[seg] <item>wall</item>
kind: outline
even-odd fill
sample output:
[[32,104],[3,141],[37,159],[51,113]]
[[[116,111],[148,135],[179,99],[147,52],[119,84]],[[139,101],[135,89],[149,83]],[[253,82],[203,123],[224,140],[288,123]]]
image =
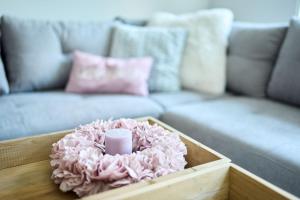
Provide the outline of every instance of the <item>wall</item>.
[[235,15],[235,19],[240,21],[259,22],[287,22],[291,17],[297,13],[297,4],[298,0],[210,0],[210,7],[223,7],[231,9]]
[[296,13],[297,1],[300,1],[300,0],[0,0],[0,15],[7,14],[28,18],[49,19],[78,20],[87,20],[110,19],[116,16],[123,16],[131,18],[141,19],[149,17],[153,13],[159,11],[166,11],[176,13],[182,13],[194,11],[205,8],[224,7],[233,10],[236,20],[255,22],[286,22],[290,17]]
[[110,19],[116,16],[123,16],[131,18],[141,19],[149,17],[153,13],[159,11],[167,11],[175,13],[181,13],[199,10],[199,9],[208,7],[209,0],[190,0],[186,1],[178,0],[0,0],[0,15],[9,14],[26,18],[54,19],[75,20],[85,20],[106,19]]

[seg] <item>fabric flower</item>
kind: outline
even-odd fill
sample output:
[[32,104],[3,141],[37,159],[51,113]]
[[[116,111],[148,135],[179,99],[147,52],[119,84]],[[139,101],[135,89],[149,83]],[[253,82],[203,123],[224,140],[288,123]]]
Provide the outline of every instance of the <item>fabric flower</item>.
[[[119,187],[144,180],[148,180],[171,173],[182,170],[187,163],[184,157],[187,153],[187,149],[176,133],[172,133],[155,124],[151,125],[146,121],[141,122],[131,119],[114,120],[102,121],[98,120],[89,124],[79,127],[52,145],[52,150],[50,156],[51,159],[50,164],[53,169],[52,178],[56,184],[60,184],[60,190],[66,192],[72,190],[80,197],[105,191],[114,188]],[[133,153],[129,155],[111,155],[105,154],[105,131],[116,128],[123,128],[128,129],[132,132],[133,144]]]

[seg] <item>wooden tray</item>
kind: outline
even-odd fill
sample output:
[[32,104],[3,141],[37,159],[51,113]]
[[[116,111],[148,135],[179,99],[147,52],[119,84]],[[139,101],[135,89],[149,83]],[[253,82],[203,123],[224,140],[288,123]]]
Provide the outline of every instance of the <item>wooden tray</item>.
[[[57,141],[65,135],[71,132],[72,130],[65,131],[30,137],[23,138],[14,140],[0,141],[0,199],[49,199],[53,200],[58,199],[74,199],[78,197],[72,192],[63,193],[59,190],[58,185],[54,184],[50,177],[52,172],[49,161],[49,156],[52,144]],[[161,181],[168,180],[190,174],[194,173],[197,170],[208,168],[212,166],[218,165],[231,162],[229,159],[202,144],[179,132],[167,125],[151,117],[137,119],[140,120],[148,120],[151,124],[156,123],[164,128],[178,133],[185,144],[187,146],[188,152],[186,159],[188,164],[185,170],[162,177],[146,182],[142,182],[109,191],[115,194],[137,190],[147,186],[157,180]],[[106,192],[100,194],[104,196]]]
[[245,170],[231,163],[216,165],[209,168],[201,169],[197,169],[192,173],[172,178],[174,179],[162,180],[158,180],[161,178],[158,178],[148,185],[142,188],[129,190],[122,190],[122,193],[114,190],[99,194],[94,195],[84,198],[84,200],[106,200],[110,199],[117,200],[146,200],[150,199],[161,200],[211,200],[276,200],[299,199],[292,195],[269,183]]

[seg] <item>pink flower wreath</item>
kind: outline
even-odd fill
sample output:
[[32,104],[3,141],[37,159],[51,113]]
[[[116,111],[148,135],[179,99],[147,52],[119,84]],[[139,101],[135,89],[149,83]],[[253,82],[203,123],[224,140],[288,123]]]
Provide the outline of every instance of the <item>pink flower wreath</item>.
[[[50,157],[51,161],[50,163],[53,169],[52,178],[56,184],[60,184],[60,189],[65,192],[72,190],[80,197],[96,193],[137,182],[151,179],[174,172],[182,170],[187,163],[184,157],[187,153],[187,149],[177,134],[171,133],[163,128],[155,124],[151,125],[146,121],[138,121],[131,119],[118,119],[120,120],[96,121],[78,128],[73,132],[67,135],[56,143],[54,143]],[[133,153],[129,155],[117,155],[113,156],[105,153],[105,148],[104,144],[106,131],[115,128],[125,128],[131,130],[133,135]]]

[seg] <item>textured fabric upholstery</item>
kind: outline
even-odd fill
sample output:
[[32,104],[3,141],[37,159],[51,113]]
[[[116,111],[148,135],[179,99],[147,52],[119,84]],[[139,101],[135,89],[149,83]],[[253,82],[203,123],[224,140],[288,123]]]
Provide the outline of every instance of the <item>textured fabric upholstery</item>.
[[4,66],[0,55],[0,95],[4,94],[8,94],[9,92],[9,88],[8,83],[5,72]]
[[2,55],[1,48],[2,44],[1,37],[1,28],[0,31],[0,97],[2,94],[6,94],[9,93],[9,89],[8,82],[6,76],[4,67],[2,59]]
[[251,96],[260,97],[265,97],[267,87],[273,68],[275,62],[287,29],[287,25],[275,24],[267,24],[235,23],[230,34],[228,51],[227,66],[227,87],[234,92]]
[[300,106],[300,44],[300,17],[292,19],[285,39],[281,49],[268,89],[268,94],[271,98],[295,105]]
[[113,22],[101,23],[88,23],[66,22],[52,22],[23,19],[13,18],[15,17],[2,16],[2,23],[3,50],[5,57],[5,64],[7,71],[11,91],[14,92],[63,88],[67,81],[71,65],[71,53],[75,50],[79,50],[104,56],[107,56],[109,52],[110,40]]
[[290,106],[267,100],[263,100],[243,97],[225,97],[220,99],[202,102],[195,104],[186,105],[175,107],[163,114],[161,118],[163,121],[189,135],[232,159],[234,163],[238,164],[265,179],[295,194],[300,195],[300,178],[300,110]]
[[155,101],[162,106],[167,110],[175,106],[196,103],[201,101],[205,101],[213,99],[219,98],[219,95],[213,95],[205,93],[201,93],[187,90],[181,90],[183,91],[173,92],[164,92],[152,93],[150,94],[150,98]]
[[132,96],[128,95],[84,95],[70,94],[58,91],[54,91],[52,92],[42,92],[20,93],[4,96],[0,98],[0,140],[15,138],[25,136],[45,133],[73,128],[81,124],[87,123],[97,119],[102,119],[126,117],[134,117],[149,116],[158,117],[162,110],[162,108],[156,103],[145,97]]

